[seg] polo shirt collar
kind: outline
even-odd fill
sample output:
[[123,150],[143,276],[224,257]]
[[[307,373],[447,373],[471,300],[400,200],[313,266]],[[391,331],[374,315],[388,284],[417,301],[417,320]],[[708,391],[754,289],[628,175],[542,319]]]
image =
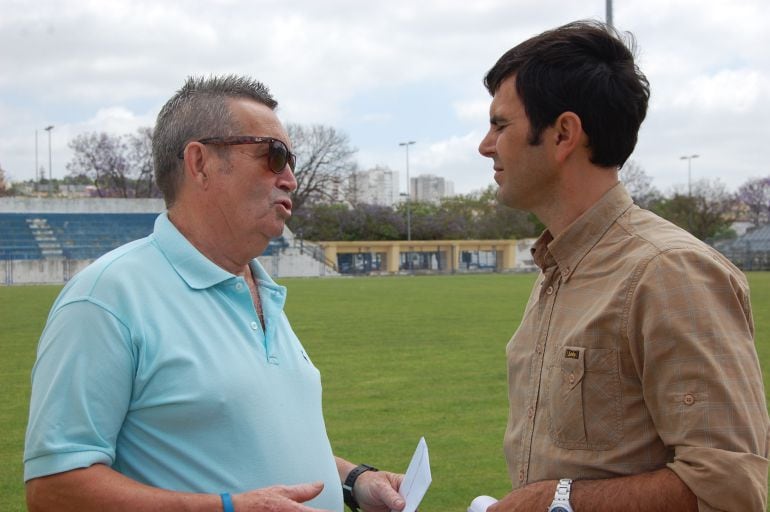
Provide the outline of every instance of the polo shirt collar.
[[193,289],[203,289],[211,287],[230,279],[235,276],[214,263],[197,250],[179,231],[168,218],[168,213],[164,212],[155,220],[153,235],[161,251],[180,277]]
[[249,264],[253,275],[256,279],[260,289],[266,288],[268,290],[267,294],[261,294],[261,296],[268,297],[269,301],[278,309],[283,309],[286,299],[287,291],[286,287],[277,284],[274,281],[256,258]]
[[594,205],[571,224],[558,236],[554,239],[548,230],[540,236],[532,250],[536,262],[543,268],[553,263],[557,265],[564,281],[569,278],[585,255],[596,245],[617,219],[633,205],[633,201],[626,190],[622,183],[618,183],[601,197]]

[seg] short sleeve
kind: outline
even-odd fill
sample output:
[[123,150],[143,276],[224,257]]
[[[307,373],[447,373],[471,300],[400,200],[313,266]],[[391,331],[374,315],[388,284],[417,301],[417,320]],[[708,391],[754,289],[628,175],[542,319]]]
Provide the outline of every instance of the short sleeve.
[[50,316],[39,343],[36,363],[33,368],[29,421],[26,434],[24,460],[24,480],[89,466],[96,463],[111,465],[115,458],[116,440],[130,403],[135,359],[129,331],[121,321],[104,306],[87,300],[77,300],[59,306]]

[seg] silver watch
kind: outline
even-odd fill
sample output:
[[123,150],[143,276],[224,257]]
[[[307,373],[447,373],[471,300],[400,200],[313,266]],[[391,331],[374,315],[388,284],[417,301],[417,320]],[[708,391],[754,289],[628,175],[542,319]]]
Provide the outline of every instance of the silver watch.
[[548,512],[574,512],[569,501],[572,481],[571,479],[561,479],[558,484],[554,497],[554,499],[548,509]]

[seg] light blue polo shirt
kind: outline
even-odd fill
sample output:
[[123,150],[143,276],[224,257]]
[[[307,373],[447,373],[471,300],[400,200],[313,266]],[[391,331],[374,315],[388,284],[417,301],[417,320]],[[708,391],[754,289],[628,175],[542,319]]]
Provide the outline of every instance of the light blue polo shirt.
[[245,279],[230,274],[200,254],[162,213],[156,221],[153,234],[112,251],[75,276],[55,301],[39,343],[37,360],[32,373],[33,384],[24,458],[25,480],[102,463],[139,482],[171,490],[208,493],[236,493],[277,484],[325,481],[324,491],[309,506],[343,511],[341,486],[323,418],[320,376],[291,328],[283,309],[287,290],[275,283],[256,260],[250,264],[258,284],[267,328],[263,333]]

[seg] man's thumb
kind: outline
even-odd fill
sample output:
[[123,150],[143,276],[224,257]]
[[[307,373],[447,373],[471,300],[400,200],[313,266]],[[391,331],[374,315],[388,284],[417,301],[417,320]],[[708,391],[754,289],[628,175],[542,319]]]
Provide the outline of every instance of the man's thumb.
[[324,487],[323,482],[319,481],[320,482],[306,483],[286,486],[285,496],[290,499],[299,503],[303,503],[314,498],[320,494]]

